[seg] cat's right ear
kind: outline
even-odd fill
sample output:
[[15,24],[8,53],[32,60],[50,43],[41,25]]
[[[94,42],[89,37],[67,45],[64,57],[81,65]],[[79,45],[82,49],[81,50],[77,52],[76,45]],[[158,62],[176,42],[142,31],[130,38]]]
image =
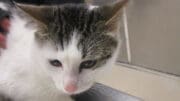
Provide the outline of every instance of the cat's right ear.
[[100,10],[103,15],[105,18],[105,22],[106,22],[105,24],[109,29],[110,30],[112,31],[117,29],[119,21],[122,15],[123,7],[127,4],[129,0],[118,0],[118,1],[114,3],[109,5],[110,4],[106,5],[105,5],[101,7],[100,6]]
[[16,3],[17,7],[24,11],[24,12],[28,14],[33,18],[41,23],[46,25],[46,23],[47,25],[51,16],[49,15],[52,13],[50,9],[52,9],[48,6],[39,6],[26,4],[22,4]]

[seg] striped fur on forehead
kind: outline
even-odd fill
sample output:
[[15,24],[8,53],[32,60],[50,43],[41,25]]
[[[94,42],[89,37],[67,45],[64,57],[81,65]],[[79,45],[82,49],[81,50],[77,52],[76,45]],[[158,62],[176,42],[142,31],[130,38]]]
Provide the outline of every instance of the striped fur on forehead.
[[128,0],[123,0],[109,5],[105,5],[101,7],[94,6],[90,6],[85,4],[68,4],[52,6],[45,6],[23,5],[21,4],[17,6],[19,7],[31,16],[36,20],[41,23],[39,29],[36,34],[36,39],[41,40],[38,42],[45,43],[44,41],[50,42],[54,43],[57,47],[61,47],[61,49],[65,51],[65,47],[68,47],[69,43],[71,43],[72,40],[71,40],[74,35],[75,31],[78,37],[77,39],[76,39],[78,43],[76,46],[78,50],[82,52],[82,58],[87,59],[92,59],[105,60],[110,57],[114,52],[116,49],[118,45],[119,36],[118,34],[119,30],[118,24],[119,26],[119,19],[121,15],[122,7],[126,4]]
[[61,7],[55,6],[53,6],[51,10],[53,12],[49,15],[53,17],[47,17],[53,19],[49,19],[49,23],[47,25],[47,29],[43,29],[47,31],[43,31],[38,33],[43,34],[47,33],[46,34],[48,35],[43,35],[40,37],[47,37],[45,38],[39,38],[48,40],[46,39],[52,40],[55,44],[59,46],[63,49],[67,46],[69,45],[69,43],[73,40],[71,40],[74,35],[75,32],[77,37],[78,42],[77,46],[80,51],[82,51],[82,54],[83,58],[87,58],[91,59],[95,58],[98,59],[109,58],[115,49],[117,45],[117,40],[111,36],[107,35],[108,31],[107,25],[106,27],[105,24],[105,17],[104,17],[102,12],[96,7],[95,6],[93,10],[91,9],[93,8],[86,5],[72,5],[68,4],[70,5],[59,6]]
[[[89,7],[85,5],[63,5],[65,6],[56,7],[52,7],[52,12],[53,14],[49,16],[53,16],[52,19],[48,19],[50,20],[48,24],[47,23],[49,33],[52,38],[58,38],[55,40],[58,40],[67,43],[71,37],[74,31],[78,31],[78,35],[79,34],[83,37],[88,37],[93,35],[104,34],[107,28],[104,27],[106,21],[104,20],[104,16],[97,10],[89,10]],[[63,43],[62,45],[64,45]]]

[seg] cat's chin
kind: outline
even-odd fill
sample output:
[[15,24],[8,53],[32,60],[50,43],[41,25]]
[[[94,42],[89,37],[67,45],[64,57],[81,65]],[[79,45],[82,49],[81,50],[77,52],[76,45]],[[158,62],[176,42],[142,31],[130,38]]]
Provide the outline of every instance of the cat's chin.
[[78,90],[74,92],[71,93],[64,90],[62,92],[67,95],[71,96],[72,95],[77,95],[87,91],[88,89],[84,90]]
[[88,89],[84,90],[78,91],[72,93],[66,92],[63,93],[70,96],[71,96],[80,94],[84,92],[88,91]]

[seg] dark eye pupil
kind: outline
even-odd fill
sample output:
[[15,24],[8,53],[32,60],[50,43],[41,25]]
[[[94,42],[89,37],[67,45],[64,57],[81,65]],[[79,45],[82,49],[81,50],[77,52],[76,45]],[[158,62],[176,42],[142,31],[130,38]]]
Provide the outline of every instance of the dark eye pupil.
[[89,69],[93,67],[96,63],[96,61],[89,60],[89,61],[82,62],[80,66],[80,69]]
[[61,67],[62,65],[62,63],[58,60],[50,60],[50,64],[53,66],[57,67]]

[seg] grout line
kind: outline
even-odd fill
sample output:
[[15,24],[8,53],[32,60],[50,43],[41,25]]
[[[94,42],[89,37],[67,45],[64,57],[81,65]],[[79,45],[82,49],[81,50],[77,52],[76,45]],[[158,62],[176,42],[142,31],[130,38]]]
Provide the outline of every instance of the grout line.
[[126,8],[123,8],[123,20],[124,26],[125,38],[126,44],[127,54],[128,62],[131,63],[131,53],[130,42],[129,35],[128,22],[127,17]]
[[153,74],[162,76],[170,78],[169,77],[173,78],[171,77],[175,78],[178,78],[179,80],[180,76],[180,75],[173,74],[159,71],[158,70],[150,69],[138,66],[132,65],[133,64],[122,63],[118,62],[117,65],[120,65],[126,68],[133,69],[139,71],[145,72]]

